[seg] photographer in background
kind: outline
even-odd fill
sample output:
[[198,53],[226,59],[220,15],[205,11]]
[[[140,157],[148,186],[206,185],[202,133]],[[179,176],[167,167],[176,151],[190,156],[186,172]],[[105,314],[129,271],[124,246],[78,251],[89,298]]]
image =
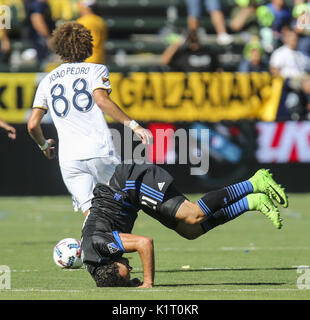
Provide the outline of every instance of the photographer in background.
[[161,65],[168,66],[171,71],[182,72],[214,72],[218,70],[219,64],[216,54],[210,49],[204,46],[201,46],[196,32],[190,32],[185,40],[181,36],[179,40],[172,43],[163,53],[161,57]]

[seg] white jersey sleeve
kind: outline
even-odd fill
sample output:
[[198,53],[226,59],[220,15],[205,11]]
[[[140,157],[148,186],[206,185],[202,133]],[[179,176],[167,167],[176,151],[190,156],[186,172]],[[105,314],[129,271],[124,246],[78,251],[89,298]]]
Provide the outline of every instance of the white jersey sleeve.
[[112,90],[109,78],[109,72],[107,67],[103,65],[97,65],[95,68],[93,77],[92,91],[96,90],[97,89],[102,89],[100,88],[107,90],[109,94],[110,94]]
[[41,81],[39,85],[36,92],[32,107],[33,109],[37,108],[45,110],[47,113],[48,108],[48,104],[46,95],[44,89],[44,81]]

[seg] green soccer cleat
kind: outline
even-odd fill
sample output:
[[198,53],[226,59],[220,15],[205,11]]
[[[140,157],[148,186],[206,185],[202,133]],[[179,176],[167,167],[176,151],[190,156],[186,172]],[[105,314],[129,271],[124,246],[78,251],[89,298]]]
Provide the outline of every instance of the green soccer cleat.
[[288,206],[288,198],[283,187],[280,185],[276,183],[272,177],[272,174],[266,169],[259,169],[254,175],[254,176],[249,179],[253,187],[254,193],[262,193],[266,194],[269,198],[273,199],[285,208],[289,207]]
[[279,210],[274,204],[270,198],[265,194],[261,193],[254,193],[249,195],[248,194],[247,198],[250,210],[256,210],[261,212],[262,213],[271,220],[277,229],[281,229],[282,225],[282,219],[280,218],[280,214]]

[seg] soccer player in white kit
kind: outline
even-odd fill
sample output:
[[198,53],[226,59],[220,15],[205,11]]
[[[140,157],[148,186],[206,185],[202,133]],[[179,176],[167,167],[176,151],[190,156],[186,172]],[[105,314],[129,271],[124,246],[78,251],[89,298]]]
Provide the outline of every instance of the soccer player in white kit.
[[111,87],[109,79],[109,71],[105,65],[84,62],[92,53],[92,38],[89,30],[75,22],[67,22],[56,29],[53,34],[52,43],[53,50],[61,57],[64,63],[46,75],[37,88],[30,117],[28,121],[28,132],[48,159],[52,159],[56,157],[55,141],[44,137],[40,123],[45,113],[49,110],[58,133],[59,145],[59,162],[63,180],[68,190],[72,195],[75,211],[81,210],[86,217],[90,208],[93,195],[93,190],[97,182],[107,183],[113,174],[116,166],[120,163],[119,157],[116,153],[110,132],[104,116],[105,113],[115,120],[131,128],[140,138],[144,144],[149,144],[152,138],[151,133],[142,127],[119,108],[110,98]]

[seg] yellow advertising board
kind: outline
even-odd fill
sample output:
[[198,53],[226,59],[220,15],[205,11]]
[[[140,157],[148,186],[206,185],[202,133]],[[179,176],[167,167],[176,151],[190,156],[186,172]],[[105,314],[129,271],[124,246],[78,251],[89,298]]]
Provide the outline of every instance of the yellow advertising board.
[[[163,121],[167,122],[186,121],[207,121],[216,122],[222,120],[256,119],[267,121],[275,120],[284,80],[280,78],[274,78],[268,73],[191,73],[187,74],[181,73],[144,73],[138,72],[127,75],[120,73],[111,73],[110,77],[112,89],[111,98],[125,111],[133,118],[138,121]],[[36,88],[43,74],[20,73],[16,74],[8,74],[0,73],[0,118],[12,123],[20,123],[25,122],[31,106]]]
[[269,73],[191,73],[187,74],[181,73],[132,73],[128,76],[121,74],[111,74],[112,89],[111,98],[133,118],[140,121],[154,120],[171,122],[178,121],[192,121],[197,120],[213,122],[223,120],[256,119],[269,121],[274,120],[282,91],[283,79],[279,78],[272,78]]
[[37,85],[36,78],[37,80],[37,74],[33,73],[0,73],[0,118],[8,122],[13,123],[23,123],[26,119],[27,113],[32,106],[33,99]]

